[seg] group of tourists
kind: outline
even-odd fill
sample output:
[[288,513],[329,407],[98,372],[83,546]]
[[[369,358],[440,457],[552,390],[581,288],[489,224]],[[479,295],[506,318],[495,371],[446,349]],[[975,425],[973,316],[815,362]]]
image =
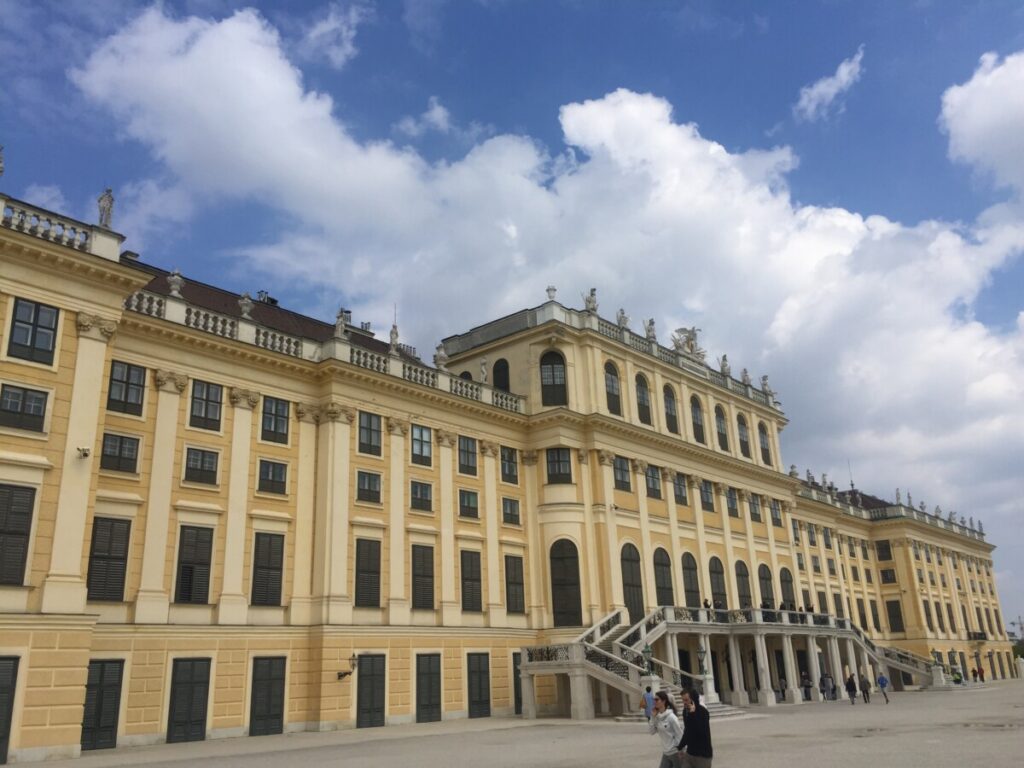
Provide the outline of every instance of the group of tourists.
[[[851,704],[854,705],[859,691],[864,703],[870,703],[872,688],[871,680],[864,674],[857,675],[851,672],[845,681],[844,686]],[[829,701],[839,699],[839,693],[834,680],[828,671],[820,676],[819,690],[823,701]],[[878,677],[876,682],[879,690],[883,696],[886,704],[890,703],[887,691],[890,681],[883,672]],[[801,680],[805,700],[811,700],[812,683],[808,675],[804,673]]]
[[700,702],[700,693],[692,687],[681,693],[681,715],[670,694],[663,690],[653,693],[649,685],[642,697],[642,705],[649,722],[649,733],[658,735],[661,741],[662,753],[659,768],[711,768],[713,753],[710,728],[710,716],[708,711]]

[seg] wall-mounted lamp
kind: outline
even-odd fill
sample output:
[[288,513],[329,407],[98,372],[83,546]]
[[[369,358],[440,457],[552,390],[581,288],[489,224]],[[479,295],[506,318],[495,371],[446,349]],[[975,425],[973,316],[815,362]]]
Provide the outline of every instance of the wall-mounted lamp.
[[358,658],[354,653],[349,659],[349,669],[337,672],[337,678],[339,681],[345,679],[354,673]]
[[83,446],[76,449],[80,458],[88,458],[91,454],[91,448]]

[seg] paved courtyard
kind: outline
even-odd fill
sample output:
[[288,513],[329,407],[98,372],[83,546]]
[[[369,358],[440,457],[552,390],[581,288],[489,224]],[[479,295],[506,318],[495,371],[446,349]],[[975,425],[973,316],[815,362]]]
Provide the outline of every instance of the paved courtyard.
[[[1006,681],[975,689],[950,692],[914,692],[893,694],[890,706],[874,696],[871,704],[841,702],[776,708],[770,715],[746,717],[712,723],[716,766],[755,766],[759,768],[896,766],[938,768],[968,765],[1020,767],[1024,748],[1024,682]],[[526,721],[494,718],[316,734],[310,733],[147,747],[95,753],[59,765],[78,768],[139,765],[172,767],[202,760],[204,768],[301,766],[307,768],[354,766],[365,768],[404,766],[458,768],[521,766],[544,768],[583,766],[597,768],[658,766],[657,738],[647,735],[645,724],[602,721],[579,723],[561,720]]]

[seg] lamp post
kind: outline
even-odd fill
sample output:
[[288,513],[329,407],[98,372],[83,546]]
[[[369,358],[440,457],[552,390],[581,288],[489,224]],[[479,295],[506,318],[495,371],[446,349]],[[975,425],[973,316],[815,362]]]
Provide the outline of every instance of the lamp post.
[[653,674],[653,666],[652,661],[653,651],[649,643],[646,642],[641,652],[645,660],[645,666],[648,674]]
[[702,644],[698,646],[697,655],[698,658],[700,675],[703,676],[706,674],[705,663],[706,654],[707,652],[704,646]]

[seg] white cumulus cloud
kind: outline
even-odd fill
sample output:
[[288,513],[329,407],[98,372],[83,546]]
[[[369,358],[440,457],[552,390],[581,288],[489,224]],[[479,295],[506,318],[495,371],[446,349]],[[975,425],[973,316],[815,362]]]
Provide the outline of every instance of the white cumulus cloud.
[[797,102],[792,109],[797,120],[806,121],[815,121],[826,118],[835,109],[839,111],[843,110],[842,97],[859,79],[862,73],[861,63],[864,55],[864,45],[861,45],[853,56],[842,61],[838,66],[834,75],[824,77],[811,84],[801,88]]
[[[251,272],[310,300],[304,310],[330,315],[340,302],[381,326],[389,324],[395,302],[408,322],[402,339],[430,349],[440,337],[544,299],[544,286],[555,284],[567,305],[589,286],[597,286],[602,314],[612,316],[620,305],[636,318],[655,317],[664,342],[671,327],[698,325],[712,358],[728,352],[734,368],[769,373],[792,421],[784,435],[785,461],[807,462],[837,478],[849,463],[867,491],[910,486],[916,498],[984,518],[990,539],[1005,547],[999,558],[1024,558],[1015,526],[1021,511],[1017,483],[1024,454],[1024,322],[1004,333],[965,316],[986,282],[1024,248],[1024,221],[1010,208],[963,225],[931,220],[909,225],[840,208],[793,202],[785,178],[799,160],[789,147],[758,147],[733,152],[674,115],[672,105],[655,95],[622,90],[562,107],[559,114],[564,146],[550,150],[528,136],[501,134],[479,139],[460,159],[431,163],[415,150],[383,140],[358,141],[348,132],[330,97],[305,88],[301,72],[285,56],[276,30],[255,11],[242,11],[221,21],[169,18],[157,7],[102,42],[73,79],[93,103],[117,119],[125,138],[150,148],[176,193],[209,200],[246,199],[281,213],[282,228],[272,241],[239,240],[235,255]],[[1024,585],[1017,580],[1002,587],[1024,602]],[[983,166],[990,155],[964,152],[964,159]]]
[[372,13],[368,7],[359,3],[354,3],[346,6],[336,2],[329,5],[326,16],[318,20],[309,27],[304,36],[299,48],[306,57],[324,56],[333,68],[340,70],[357,55],[356,37],[359,26],[370,18]]

